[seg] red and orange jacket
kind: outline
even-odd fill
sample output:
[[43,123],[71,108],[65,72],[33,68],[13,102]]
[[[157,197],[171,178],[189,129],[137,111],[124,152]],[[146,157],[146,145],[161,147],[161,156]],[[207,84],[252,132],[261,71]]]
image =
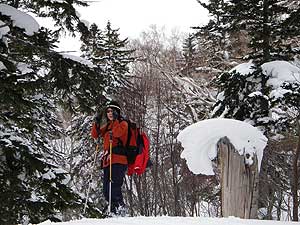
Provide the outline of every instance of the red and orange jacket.
[[93,125],[91,131],[91,136],[96,139],[100,136],[99,135],[103,138],[103,147],[104,153],[103,162],[102,166],[105,167],[109,166],[110,162],[109,151],[111,150],[109,149],[110,143],[110,131],[112,131],[112,164],[117,164],[115,163],[123,164],[127,165],[128,164],[124,146],[126,145],[126,143],[128,135],[128,123],[125,121],[114,120],[116,121],[109,121],[108,124],[104,125],[105,126],[99,127],[95,122]]

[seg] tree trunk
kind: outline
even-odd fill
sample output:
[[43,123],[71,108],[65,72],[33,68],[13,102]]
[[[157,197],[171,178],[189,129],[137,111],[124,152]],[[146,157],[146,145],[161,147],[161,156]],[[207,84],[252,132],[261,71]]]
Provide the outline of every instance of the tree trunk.
[[245,164],[245,156],[241,155],[235,150],[233,145],[230,142],[227,137],[223,137],[218,143],[218,149],[220,161],[221,177],[221,195],[222,207],[221,212],[223,217],[234,216],[247,219],[252,219],[257,218],[258,202],[258,165],[256,155],[253,160],[253,164],[249,165]]
[[298,119],[297,117],[298,135],[298,143],[294,157],[293,164],[293,181],[292,188],[293,206],[293,221],[299,221],[298,212],[298,208],[299,204],[298,195],[299,177],[298,170],[299,164],[298,162],[300,154],[300,116]]
[[154,213],[153,211],[154,216],[157,216],[158,214],[158,205],[162,203],[160,202],[159,201],[159,195],[162,193],[159,193],[160,189],[159,191],[158,175],[159,169],[158,167],[160,163],[159,160],[159,154],[160,138],[160,134],[161,116],[160,112],[161,102],[161,95],[160,97],[161,91],[160,81],[159,79],[156,85],[157,93],[157,118],[156,116],[157,122],[157,131],[155,139],[156,139],[155,148],[155,153],[154,172],[154,189],[153,187],[154,195]]
[[263,44],[264,44],[263,48],[264,62],[268,62],[270,59],[270,34],[269,15],[269,9],[270,3],[269,5],[269,0],[264,0],[263,3]]

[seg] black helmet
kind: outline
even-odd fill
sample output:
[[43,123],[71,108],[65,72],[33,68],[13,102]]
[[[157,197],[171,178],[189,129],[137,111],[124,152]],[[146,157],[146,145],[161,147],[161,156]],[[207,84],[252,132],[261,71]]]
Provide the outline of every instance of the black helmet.
[[111,108],[116,109],[119,115],[120,115],[121,108],[118,102],[111,100],[113,101],[111,101],[107,104],[106,109]]

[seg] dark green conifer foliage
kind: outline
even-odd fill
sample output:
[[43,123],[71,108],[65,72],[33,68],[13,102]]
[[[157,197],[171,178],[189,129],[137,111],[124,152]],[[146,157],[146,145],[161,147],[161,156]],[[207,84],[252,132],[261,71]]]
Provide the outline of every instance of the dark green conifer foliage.
[[[212,34],[231,34],[239,31],[244,30],[250,38],[249,46],[250,52],[243,57],[248,60],[253,58],[253,72],[247,75],[240,75],[235,71],[229,72],[225,72],[216,79],[223,96],[216,104],[213,117],[222,115],[226,117],[253,121],[255,126],[261,126],[270,131],[282,127],[278,130],[285,130],[290,122],[287,118],[280,118],[283,120],[279,121],[267,119],[271,114],[270,110],[275,107],[285,105],[287,95],[279,99],[270,99],[271,87],[267,85],[270,75],[264,74],[260,65],[266,62],[277,60],[288,60],[293,59],[299,49],[296,44],[298,39],[300,22],[297,20],[299,8],[299,3],[294,1],[264,0],[247,0],[243,1],[233,0],[228,1],[212,0],[208,4],[200,3],[213,15],[213,19],[208,25],[201,28]],[[261,93],[249,95],[254,92]],[[287,85],[282,88],[286,89]]]
[[[234,24],[233,28],[240,29],[244,26],[249,33],[251,40],[250,46],[253,48],[253,58],[259,58],[264,62],[276,59],[282,59],[287,60],[291,59],[298,50],[291,48],[295,47],[292,40],[300,34],[299,30],[300,24],[298,17],[299,17],[299,9],[293,7],[297,4],[287,1],[271,0],[258,1],[234,1],[234,6],[232,10],[234,18]],[[241,8],[244,9],[237,12],[237,10]]]
[[[59,138],[62,133],[61,122],[57,115],[57,106],[59,101],[67,103],[73,108],[89,111],[94,98],[93,93],[86,89],[90,82],[89,76],[95,73],[92,67],[86,65],[62,56],[53,50],[58,36],[43,27],[33,35],[28,35],[24,29],[14,25],[11,17],[0,13],[0,19],[9,29],[8,33],[4,34],[1,39],[0,58],[0,139],[0,224],[19,224],[28,217],[31,223],[38,223],[47,219],[60,220],[65,209],[74,209],[82,206],[82,199],[68,187],[69,177],[68,173],[60,168],[57,163],[58,159],[64,156],[52,146],[53,140]],[[25,11],[30,11],[41,15],[53,17],[59,27],[57,33],[63,29],[67,29],[72,32],[76,30],[78,25],[82,25],[76,15],[73,4],[86,4],[80,1],[41,1],[4,1],[0,2]]]
[[76,12],[75,5],[82,6],[88,6],[87,2],[82,0],[68,0],[62,1],[40,0],[4,0],[2,2],[11,6],[25,10],[28,12],[31,12],[41,17],[51,17],[55,21],[55,25],[58,29],[55,33],[57,36],[61,34],[62,31],[67,31],[73,33],[80,28],[85,29],[81,21],[80,21]]
[[228,10],[229,6],[228,5],[228,1],[220,0],[212,0],[207,3],[205,3],[201,0],[197,0],[202,6],[208,10],[211,17],[211,18],[208,24],[200,27],[195,27],[195,29],[197,29],[199,34],[205,34],[207,35],[209,40],[215,43],[216,46],[221,46],[219,47],[223,48],[225,44],[225,36],[228,31],[226,27],[229,21]]
[[[227,118],[232,118],[248,122],[257,127],[262,128],[269,139],[271,147],[267,147],[264,156],[262,164],[260,184],[262,188],[260,195],[260,207],[267,208],[266,218],[271,219],[274,215],[273,209],[276,207],[281,210],[283,205],[275,205],[283,199],[282,195],[290,195],[292,179],[291,174],[291,164],[292,154],[288,149],[273,147],[281,142],[272,140],[274,134],[280,134],[288,138],[297,136],[296,122],[299,117],[300,96],[299,81],[289,82],[285,82],[281,83],[280,87],[270,84],[271,69],[267,75],[261,66],[271,62],[278,72],[281,68],[278,69],[279,62],[283,68],[288,68],[287,64],[275,60],[281,60],[290,61],[292,64],[297,65],[297,60],[293,61],[294,57],[299,53],[299,28],[300,24],[299,15],[299,8],[300,2],[291,0],[247,0],[243,1],[235,0],[226,1],[227,7],[226,22],[222,27],[213,25],[208,31],[211,32],[220,28],[224,32],[231,34],[240,30],[249,37],[249,53],[243,57],[247,61],[251,59],[253,64],[252,68],[247,67],[249,73],[245,73],[241,74],[234,70],[226,71],[219,75],[216,80],[219,88],[219,95],[213,110],[212,116],[217,117],[221,116]],[[207,7],[211,13],[217,17],[217,13]],[[210,1],[207,5],[213,7],[214,1]],[[284,171],[279,177],[277,171]],[[278,74],[278,76],[283,76],[286,74]]]
[[198,40],[199,46],[199,50],[203,56],[202,57],[202,61],[205,65],[209,67],[217,70],[221,70],[228,69],[231,63],[237,60],[232,58],[235,53],[237,52],[231,38],[232,33],[228,26],[230,16],[228,15],[229,9],[229,5],[228,1],[218,0],[213,0],[205,3],[201,0],[197,0],[201,5],[209,11],[210,17],[210,21],[206,25],[198,27],[194,27],[196,31],[195,34]]
[[185,76],[189,76],[193,69],[195,59],[197,54],[196,49],[197,44],[196,43],[195,36],[191,34],[189,34],[183,44],[183,54],[185,62],[184,69],[183,67],[182,71]]
[[[207,27],[212,32],[216,32],[222,34],[226,32],[232,32],[242,30],[246,30],[251,40],[249,44],[253,51],[249,55],[249,57],[261,62],[266,62],[275,59],[290,59],[295,53],[296,49],[291,49],[293,44],[292,39],[299,35],[300,20],[298,19],[299,15],[299,3],[290,1],[272,0],[248,0],[242,1],[236,0],[226,1],[214,0],[207,4],[203,4],[215,18]],[[223,10],[219,10],[219,6],[220,4],[224,5]]]
[[97,72],[103,76],[103,83],[107,86],[107,90],[105,94],[114,94],[118,87],[120,88],[124,88],[128,85],[127,78],[129,70],[129,65],[133,60],[132,55],[132,50],[125,49],[128,42],[128,39],[121,39],[118,30],[120,29],[113,29],[110,22],[108,22],[104,30],[99,29],[96,24],[92,24],[89,29],[89,36],[83,35],[81,39],[83,43],[81,47],[81,51],[83,52],[83,57],[88,59],[92,61],[97,67],[99,72]]

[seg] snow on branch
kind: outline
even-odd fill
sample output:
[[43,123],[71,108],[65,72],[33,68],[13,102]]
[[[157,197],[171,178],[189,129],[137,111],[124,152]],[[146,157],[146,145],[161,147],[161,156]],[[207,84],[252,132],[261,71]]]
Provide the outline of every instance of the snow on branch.
[[78,56],[68,54],[64,53],[60,53],[60,56],[61,54],[63,58],[69,59],[73,61],[78,62],[84,65],[90,67],[88,68],[92,68],[96,67],[92,62],[88,60]]
[[11,6],[4,4],[0,4],[0,13],[3,15],[9,16],[10,17],[12,21],[14,26],[25,29],[25,33],[30,36],[31,36],[36,32],[38,31],[40,27],[36,20],[31,16]]
[[208,67],[202,66],[204,67],[199,67],[195,68],[196,71],[203,72],[217,73],[216,74],[223,72],[223,71],[212,67]]

